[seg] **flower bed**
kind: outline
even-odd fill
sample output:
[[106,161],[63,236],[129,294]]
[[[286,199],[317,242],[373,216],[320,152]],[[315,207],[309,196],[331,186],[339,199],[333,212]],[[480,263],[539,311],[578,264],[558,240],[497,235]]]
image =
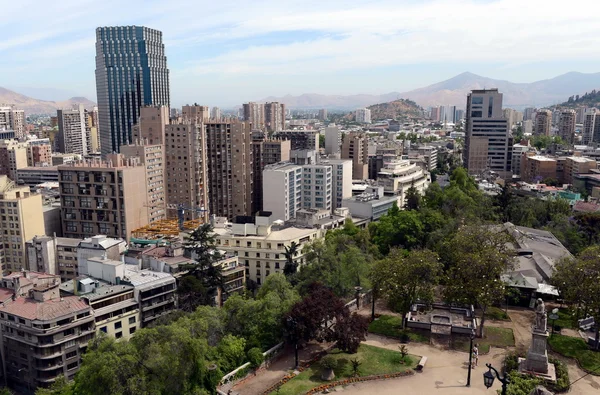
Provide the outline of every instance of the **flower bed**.
[[359,382],[371,381],[376,380],[384,380],[413,375],[415,371],[411,370],[406,370],[404,371],[390,374],[380,375],[376,375],[361,377],[357,377],[340,380],[321,385],[312,389],[305,393],[307,395],[312,395],[337,386],[341,386]]

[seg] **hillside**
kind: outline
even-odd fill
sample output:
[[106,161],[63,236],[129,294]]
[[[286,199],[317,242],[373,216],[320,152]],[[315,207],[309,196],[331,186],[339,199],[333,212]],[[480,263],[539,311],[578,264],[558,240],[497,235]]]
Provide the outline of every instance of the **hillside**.
[[595,89],[590,92],[586,92],[585,94],[581,95],[576,95],[570,96],[568,100],[560,104],[561,107],[600,107],[600,91]]
[[571,72],[549,79],[528,83],[515,83],[504,80],[498,80],[477,75],[469,72],[465,72],[454,77],[425,87],[401,93],[395,92],[379,95],[371,95],[363,94],[343,96],[339,95],[304,94],[296,96],[288,95],[281,97],[268,97],[261,101],[276,101],[284,103],[290,108],[301,109],[313,109],[322,108],[351,110],[372,105],[376,103],[383,103],[405,98],[409,99],[424,107],[442,105],[455,105],[461,108],[465,108],[467,95],[472,89],[498,88],[503,95],[504,105],[516,108],[532,107],[541,107],[563,102],[566,97],[577,93],[582,94],[600,86],[600,73],[587,73]]
[[419,117],[423,115],[423,109],[411,100],[399,99],[389,102],[372,105],[367,108],[371,110],[371,117],[372,121],[390,119],[395,119],[405,117]]
[[62,101],[47,101],[35,99],[1,87],[0,88],[0,104],[14,104],[17,108],[25,110],[25,114],[48,114],[55,115],[57,109],[70,109],[77,105],[82,104],[88,109],[90,109],[97,104],[83,97],[75,97]]

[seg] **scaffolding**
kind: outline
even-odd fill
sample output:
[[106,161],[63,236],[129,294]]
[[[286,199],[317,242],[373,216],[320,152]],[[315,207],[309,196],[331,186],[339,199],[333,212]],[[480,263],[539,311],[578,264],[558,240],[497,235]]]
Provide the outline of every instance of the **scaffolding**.
[[[132,232],[131,237],[135,239],[152,241],[161,240],[168,243],[171,242],[178,241],[181,233],[177,219],[164,219],[153,222],[141,228],[137,229]],[[186,230],[194,230],[204,223],[202,219],[195,219],[193,220],[185,221],[182,227]]]

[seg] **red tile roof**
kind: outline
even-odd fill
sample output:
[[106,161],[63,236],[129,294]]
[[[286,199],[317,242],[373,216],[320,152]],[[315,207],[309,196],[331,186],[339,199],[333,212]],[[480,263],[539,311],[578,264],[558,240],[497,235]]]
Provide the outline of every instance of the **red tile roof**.
[[0,303],[3,303],[12,298],[13,292],[14,294],[13,290],[6,288],[0,288]]
[[0,311],[30,320],[40,320],[44,321],[58,318],[82,311],[90,309],[90,307],[76,296],[74,296],[40,302],[30,298],[19,297],[15,301],[4,306],[0,307]]
[[594,203],[582,201],[577,201],[572,209],[577,212],[595,212],[600,211],[600,205]]

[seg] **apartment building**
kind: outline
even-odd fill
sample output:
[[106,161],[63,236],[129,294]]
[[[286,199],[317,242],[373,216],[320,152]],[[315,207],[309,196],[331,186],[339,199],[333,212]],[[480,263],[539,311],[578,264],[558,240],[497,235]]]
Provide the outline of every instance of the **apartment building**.
[[254,159],[252,149],[250,124],[246,122],[207,122],[206,127],[208,184],[209,208],[210,214],[231,219],[240,215],[250,215],[255,207],[253,201],[253,163]]
[[58,182],[58,166],[46,166],[44,167],[25,167],[17,170],[17,174],[16,179],[17,183],[21,185],[26,185],[30,187],[34,187],[37,185],[47,182]]
[[521,163],[523,155],[532,150],[532,147],[527,145],[515,144],[513,146],[512,155],[511,170],[514,175],[521,175]]
[[57,110],[58,126],[59,131],[57,137],[57,147],[59,152],[66,153],[70,153],[82,155],[87,155],[88,151],[88,139],[86,131],[86,119],[84,106],[79,104],[78,108],[70,110]]
[[5,131],[11,130],[14,131],[15,135],[14,137],[18,139],[24,138],[26,134],[26,130],[25,115],[24,110],[20,110],[13,106],[4,106],[0,106],[0,130]]
[[230,227],[226,228],[219,227],[215,228],[215,237],[217,246],[220,250],[224,250],[237,256],[241,265],[245,265],[246,271],[246,279],[253,281],[260,286],[271,273],[282,273],[285,266],[285,247],[290,247],[293,242],[298,246],[298,253],[294,259],[299,266],[305,263],[303,248],[305,244],[321,237],[320,230],[312,228],[299,228],[274,225],[271,221],[272,217],[257,215],[258,216],[241,218]]
[[68,164],[82,160],[82,156],[77,154],[69,154],[53,153],[51,157],[51,165],[53,166],[64,165]]
[[252,131],[252,138],[253,166],[253,182],[254,190],[253,203],[254,207],[252,211],[252,214],[263,210],[263,171],[266,166],[277,163],[289,161],[290,157],[291,145],[289,140],[266,140],[263,132],[257,133],[257,131]]
[[0,321],[2,341],[2,360],[8,385],[23,388],[50,387],[58,376],[63,376],[68,380],[72,380],[80,367],[82,359],[89,342],[95,335],[94,312],[88,304],[77,296],[61,297],[59,292],[60,278],[55,275],[25,271],[11,274],[2,278],[2,287],[0,291],[3,303],[0,307]]
[[266,166],[263,172],[262,194],[263,196],[263,209],[273,213],[273,219],[287,221],[296,217],[296,213],[302,206],[302,167],[292,164],[283,162]]
[[575,110],[570,109],[561,111],[558,129],[558,135],[568,144],[573,144],[575,136],[576,120],[577,115]]
[[592,110],[584,114],[584,118],[582,138],[582,143],[586,145],[591,145],[591,144],[600,142],[600,111]]
[[283,130],[277,132],[273,134],[273,138],[283,140],[289,140],[291,145],[291,150],[310,150],[319,151],[319,132],[316,130]]
[[537,110],[535,117],[535,126],[534,135],[544,135],[549,136],[551,135],[552,117],[552,111],[548,110]]
[[28,162],[28,166],[44,166],[52,164],[52,152],[50,140],[47,137],[42,139],[28,139],[26,142]]
[[368,179],[368,165],[369,161],[368,148],[368,139],[366,133],[351,132],[346,135],[343,141],[342,146],[341,159],[348,159],[352,160],[353,168],[352,178],[355,180],[363,180]]
[[328,110],[326,109],[319,109],[317,118],[322,121],[326,121],[328,118]]
[[278,131],[285,130],[285,117],[286,113],[285,104],[276,102],[272,102],[268,103],[265,103],[264,107],[265,115],[265,120],[266,128],[270,131],[274,132]]
[[84,238],[101,234],[112,237],[129,239],[132,231],[149,224],[148,207],[148,194],[146,168],[139,160],[125,160],[122,154],[109,154],[106,161],[98,161],[80,162],[68,165],[58,166],[61,201],[61,214],[63,225],[63,236],[74,238]]
[[322,165],[332,166],[332,210],[343,207],[343,200],[352,196],[352,160],[334,159],[321,160]]
[[61,281],[70,281],[78,276],[78,269],[77,248],[82,239],[75,239],[37,235],[26,242],[26,246],[28,266],[29,270],[51,274],[60,276]]
[[333,124],[325,128],[324,132],[325,136],[325,150],[326,154],[331,155],[340,155],[341,153],[342,137],[342,133],[340,127]]
[[404,207],[405,203],[406,194],[409,188],[413,187],[423,196],[430,183],[430,174],[415,164],[411,164],[409,160],[394,160],[387,163],[385,167],[380,171],[377,180],[377,185],[383,187],[386,196],[397,196],[397,202],[399,207]]
[[366,108],[360,108],[362,109],[357,109],[355,112],[355,118],[356,122],[368,124],[371,123],[371,110],[370,110]]
[[158,106],[144,106],[140,108],[140,115],[137,124],[132,127],[132,141],[152,145],[165,144],[165,129],[167,124],[169,124],[169,107],[157,105]]
[[[121,152],[125,159],[131,159],[138,158],[145,167],[146,184],[148,200],[147,205],[148,219],[150,223],[167,218],[167,212],[166,208],[167,202],[166,192],[167,188],[165,180],[164,153],[164,145],[160,144],[150,145],[143,144],[137,140],[134,145],[121,146]],[[173,174],[176,178],[178,173]]]
[[528,182],[534,182],[541,181],[546,178],[551,178],[558,179],[557,172],[557,160],[545,156],[537,155],[531,155],[523,154],[521,161],[521,180]]
[[564,177],[564,183],[568,184],[572,184],[576,175],[590,173],[598,168],[596,160],[590,158],[582,157],[571,156],[566,158],[565,162]]
[[373,186],[368,186],[363,192],[355,196],[352,196],[343,200],[343,206],[348,208],[353,218],[360,218],[367,219],[371,221],[375,221],[388,213],[388,212],[398,201],[395,196],[385,196],[384,189],[383,187]]
[[[168,176],[166,180],[167,198],[167,205],[183,205],[184,207],[209,209],[209,190],[206,129],[204,124],[184,121],[184,123],[166,125],[165,134],[165,155],[166,167]],[[187,220],[202,218],[206,221],[208,217],[208,212],[200,213],[188,209],[185,214]],[[174,210],[169,210],[168,215],[174,218],[178,213]],[[188,109],[188,113],[195,114],[192,110]]]
[[0,144],[0,175],[6,175],[12,180],[17,180],[17,170],[28,166],[28,160],[27,143],[21,143],[15,140],[3,140]]
[[210,111],[210,118],[215,121],[221,121],[221,109],[218,107],[212,107]]
[[43,235],[45,231],[41,195],[31,193],[28,186],[18,186],[5,176],[0,176],[0,231],[2,235],[3,247],[0,251],[0,261],[3,272],[15,271],[27,268],[26,241],[37,235]]
[[186,105],[182,107],[182,117],[184,121],[186,121],[197,124],[204,123],[210,120],[210,111],[208,106],[201,106],[196,104],[194,105]]
[[265,113],[265,105],[261,103],[250,102],[243,104],[243,120],[250,123],[253,129],[264,129],[266,124]]
[[307,209],[321,209],[331,212],[333,207],[332,197],[333,189],[332,165],[306,165],[302,166],[302,208]]

